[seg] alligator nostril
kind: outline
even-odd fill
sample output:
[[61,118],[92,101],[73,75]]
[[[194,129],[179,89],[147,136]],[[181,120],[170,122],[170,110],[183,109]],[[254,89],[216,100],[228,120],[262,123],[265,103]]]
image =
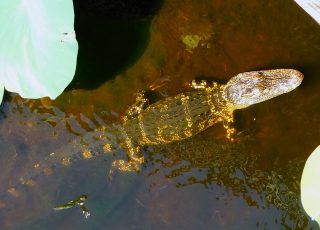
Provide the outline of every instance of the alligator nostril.
[[291,73],[291,78],[290,83],[294,86],[296,87],[300,85],[304,77],[304,75],[300,72],[296,70],[293,70],[292,75]]

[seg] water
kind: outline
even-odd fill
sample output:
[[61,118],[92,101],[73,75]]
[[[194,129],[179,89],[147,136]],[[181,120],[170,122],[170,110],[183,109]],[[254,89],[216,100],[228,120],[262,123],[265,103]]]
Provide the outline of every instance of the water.
[[[108,174],[112,160],[123,155],[103,155],[94,160],[85,160],[57,170],[50,176],[41,177],[35,187],[27,190],[25,195],[12,201],[13,209],[0,211],[0,222],[4,229],[152,229],[317,229],[317,225],[310,220],[304,212],[299,201],[299,183],[304,163],[311,152],[319,145],[320,135],[320,77],[320,27],[292,1],[200,1],[172,1],[165,1],[149,25],[149,41],[141,41],[141,52],[128,64],[109,74],[114,80],[96,85],[90,90],[77,89],[66,92],[55,101],[43,100],[27,101],[13,95],[8,96],[1,108],[0,143],[1,193],[20,177],[30,172],[34,163],[57,150],[68,150],[72,140],[83,136],[97,127],[119,121],[119,117],[133,101],[133,94],[143,89],[156,88],[159,96],[171,95],[187,90],[184,83],[195,78],[203,78],[223,82],[240,72],[259,69],[282,68],[296,68],[305,74],[305,79],[299,88],[290,93],[236,112],[236,126],[241,138],[236,144],[227,141],[221,123],[192,138],[182,142],[158,147],[147,147],[142,150],[147,161],[140,174],[116,172],[111,180]],[[55,205],[68,201],[83,193],[88,195],[87,205],[92,214],[89,219],[85,219],[78,208],[57,212],[51,210]],[[182,38],[188,35],[197,35],[201,38],[197,46],[191,50],[187,50]]]

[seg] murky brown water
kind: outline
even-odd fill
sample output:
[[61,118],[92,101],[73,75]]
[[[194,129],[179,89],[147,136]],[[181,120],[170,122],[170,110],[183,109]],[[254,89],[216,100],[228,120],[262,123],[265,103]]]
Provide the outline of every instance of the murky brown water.
[[[52,175],[40,177],[37,183],[18,198],[10,199],[11,208],[0,209],[0,222],[2,229],[242,229],[319,229],[306,215],[299,202],[299,182],[305,160],[320,142],[320,27],[292,1],[190,1],[166,0],[150,25],[150,40],[142,55],[132,66],[94,90],[75,90],[66,92],[55,101],[43,100],[26,101],[12,94],[1,107],[0,140],[1,195],[22,176],[31,173],[34,163],[42,160],[51,152],[60,151],[63,156],[68,154],[72,140],[83,136],[97,127],[119,121],[120,116],[133,101],[133,94],[141,90],[159,87],[157,91],[163,95],[171,95],[183,91],[185,83],[195,78],[203,78],[224,82],[237,73],[251,70],[277,68],[296,68],[306,75],[301,86],[295,91],[236,113],[236,128],[241,133],[239,142],[231,143],[226,139],[222,125],[217,125],[193,138],[181,142],[159,147],[147,147],[142,151],[147,161],[140,174],[118,172],[110,179],[108,175],[111,163],[118,153],[101,156],[94,160],[79,161],[67,167],[57,169]],[[89,219],[85,219],[77,208],[55,213],[52,209],[55,205],[74,198],[83,193],[89,196],[87,205],[92,214]],[[198,39],[197,46],[187,47],[183,38]]]

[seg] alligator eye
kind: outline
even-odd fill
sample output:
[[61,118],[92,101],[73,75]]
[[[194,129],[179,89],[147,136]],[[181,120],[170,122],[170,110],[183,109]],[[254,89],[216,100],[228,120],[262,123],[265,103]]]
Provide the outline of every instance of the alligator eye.
[[255,88],[249,88],[245,89],[244,93],[241,95],[245,96],[252,97],[257,97],[261,95],[261,89],[262,91],[264,90],[257,87]]
[[245,90],[245,94],[250,94],[254,91],[250,88]]
[[245,90],[244,88],[242,95],[251,95],[253,93],[253,89],[251,88],[246,88]]

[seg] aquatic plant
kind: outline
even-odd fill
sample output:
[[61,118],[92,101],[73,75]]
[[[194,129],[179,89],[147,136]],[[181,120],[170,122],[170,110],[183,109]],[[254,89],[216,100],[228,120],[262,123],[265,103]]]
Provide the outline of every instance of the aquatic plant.
[[301,198],[302,204],[305,210],[309,216],[320,224],[320,185],[319,181],[320,169],[320,146],[318,146],[312,153],[307,160],[304,168],[301,180]]
[[63,92],[65,88],[71,81],[75,73],[78,45],[75,37],[74,26],[74,17],[73,4],[72,0],[33,0],[32,2],[25,0],[2,0],[0,3],[0,103],[2,100],[4,89],[10,91],[19,93],[22,97],[29,98],[38,98],[48,96],[53,99]]
[[319,0],[295,0],[295,2],[315,20],[320,24],[320,9]]

